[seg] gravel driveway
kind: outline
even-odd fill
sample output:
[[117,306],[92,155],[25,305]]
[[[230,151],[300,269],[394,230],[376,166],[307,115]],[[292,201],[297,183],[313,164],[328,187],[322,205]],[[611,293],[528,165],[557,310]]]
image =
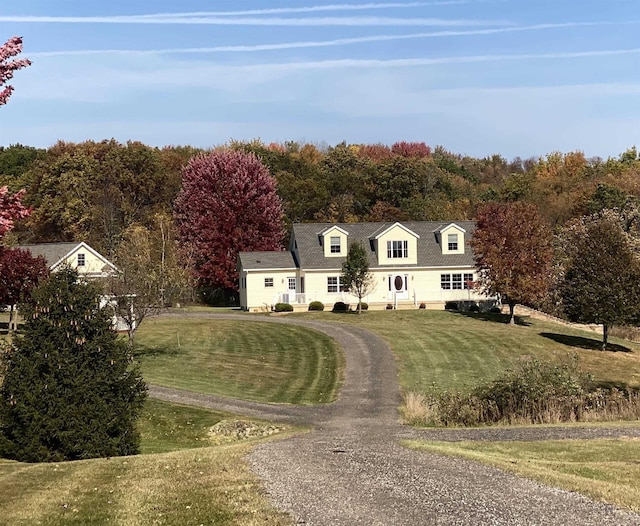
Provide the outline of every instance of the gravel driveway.
[[302,320],[298,318],[236,316],[250,324],[254,320],[296,324],[323,332],[334,338],[346,353],[345,381],[338,401],[331,405],[308,407],[262,404],[210,396],[151,386],[150,393],[155,397],[280,421],[312,425],[315,431],[288,439],[261,444],[249,456],[250,466],[263,480],[269,496],[277,507],[290,513],[299,524],[320,525],[640,525],[640,515],[622,511],[612,506],[598,503],[580,495],[545,486],[478,463],[409,450],[400,446],[399,440],[409,438],[448,440],[525,440],[587,437],[640,436],[640,428],[529,428],[466,430],[416,430],[400,425],[397,414],[400,398],[395,361],[389,348],[380,338],[365,330],[345,325]]

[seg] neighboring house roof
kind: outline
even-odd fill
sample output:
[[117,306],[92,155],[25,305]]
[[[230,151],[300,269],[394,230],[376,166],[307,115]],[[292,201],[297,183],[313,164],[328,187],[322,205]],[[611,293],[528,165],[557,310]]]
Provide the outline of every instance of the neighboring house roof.
[[117,267],[105,257],[84,242],[63,242],[61,243],[42,243],[17,246],[23,250],[29,250],[33,256],[43,256],[50,270],[55,271],[70,255],[81,250],[84,250],[91,253],[99,259],[104,262],[103,272],[110,272],[117,271]]
[[[325,257],[324,252],[318,232],[322,232],[331,227],[336,226],[349,232],[348,244],[358,241],[362,243],[368,255],[370,268],[381,268],[371,240],[386,231],[396,223],[390,222],[377,222],[373,223],[302,223],[294,224],[292,228],[292,237],[295,241],[298,258],[298,266],[303,269],[341,269],[345,257]],[[441,246],[438,242],[436,234],[444,227],[454,224],[462,228],[465,236],[465,243],[468,243],[471,234],[475,228],[475,221],[458,221],[454,223],[449,223],[422,221],[406,221],[399,224],[405,229],[420,237],[417,241],[417,264],[402,265],[398,263],[384,266],[389,268],[442,267],[473,266],[474,262],[472,248],[466,245],[464,254],[443,254]],[[387,247],[380,247],[382,251]]]
[[239,267],[245,270],[250,270],[297,269],[292,253],[287,251],[265,251],[263,252],[240,252],[239,257]]

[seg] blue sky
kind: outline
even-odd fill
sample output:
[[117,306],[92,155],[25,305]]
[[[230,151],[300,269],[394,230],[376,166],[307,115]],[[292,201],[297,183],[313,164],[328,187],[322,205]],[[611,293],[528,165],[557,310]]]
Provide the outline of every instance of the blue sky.
[[139,140],[155,146],[189,144],[208,148],[234,139],[328,143],[392,143],[399,140],[420,141],[468,155],[538,156],[554,151],[582,150],[589,156],[613,157],[634,145],[640,146],[640,13],[637,0],[450,0],[417,2],[349,0],[222,0],[114,0],[107,2],[81,0],[22,0],[0,4],[0,41],[17,34],[24,37],[24,56],[34,61],[32,66],[17,73],[12,82],[16,90],[6,106],[0,107],[0,146],[17,143],[45,147],[61,140],[78,142],[89,139]]

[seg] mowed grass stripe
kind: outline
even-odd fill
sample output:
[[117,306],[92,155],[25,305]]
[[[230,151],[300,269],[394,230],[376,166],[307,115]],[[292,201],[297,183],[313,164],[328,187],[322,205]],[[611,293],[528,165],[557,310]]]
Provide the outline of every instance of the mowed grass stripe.
[[574,336],[597,343],[602,335],[575,329],[558,324],[526,318],[523,325],[511,326],[500,316],[489,317],[478,315],[443,311],[417,310],[371,311],[361,315],[324,313],[308,313],[297,315],[319,320],[350,324],[368,329],[382,337],[392,349],[398,360],[400,386],[406,391],[426,392],[432,390],[466,390],[493,379],[525,357],[531,357],[543,360],[565,361],[576,354],[581,368],[594,374],[597,381],[623,386],[640,386],[640,353],[638,344],[612,339],[628,348],[633,352],[603,352],[562,343],[552,338],[560,336]]
[[200,392],[266,402],[311,404],[329,402],[335,399],[342,374],[344,360],[334,341],[322,333],[301,327],[253,321],[248,316],[247,320],[205,320],[196,318],[166,319],[148,319],[139,329],[137,358],[140,362],[145,379],[152,383]]

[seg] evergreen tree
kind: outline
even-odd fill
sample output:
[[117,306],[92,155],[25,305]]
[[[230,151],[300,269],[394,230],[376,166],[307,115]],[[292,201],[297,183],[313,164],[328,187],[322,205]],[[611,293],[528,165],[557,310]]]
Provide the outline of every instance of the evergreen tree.
[[0,393],[0,453],[5,457],[28,462],[55,461],[135,454],[139,445],[139,435],[134,425],[146,396],[146,386],[131,358],[126,345],[111,328],[110,312],[100,308],[100,291],[95,285],[79,283],[77,273],[70,269],[62,269],[32,291],[30,300],[21,307],[25,322],[23,334],[15,339],[5,358],[4,378]]

